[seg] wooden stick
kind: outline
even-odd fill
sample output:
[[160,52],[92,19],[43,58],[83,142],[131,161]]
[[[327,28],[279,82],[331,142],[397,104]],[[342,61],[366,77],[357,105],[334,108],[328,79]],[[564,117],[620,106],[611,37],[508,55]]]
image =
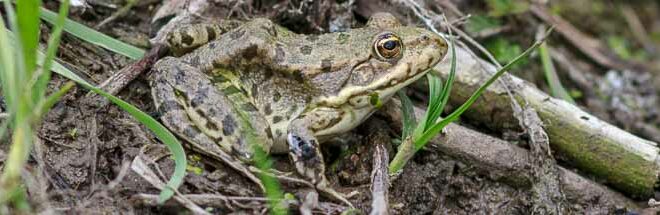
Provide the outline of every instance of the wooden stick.
[[[544,124],[545,129],[550,139],[551,146],[557,158],[585,172],[604,180],[609,185],[635,198],[648,198],[653,195],[660,171],[660,150],[656,143],[640,138],[599,119],[575,106],[562,100],[554,99],[525,81],[510,75],[504,75],[513,86],[508,86],[513,92],[516,100],[524,105],[528,105],[536,110]],[[513,115],[510,98],[500,83],[495,83],[482,96],[463,116],[476,123],[498,130],[504,130],[517,129],[519,124]],[[478,58],[463,47],[457,46],[457,72],[449,103],[454,106],[460,105],[487,79],[496,71],[494,66]],[[448,61],[444,61],[435,67],[435,73],[443,77],[448,75],[450,66]]]

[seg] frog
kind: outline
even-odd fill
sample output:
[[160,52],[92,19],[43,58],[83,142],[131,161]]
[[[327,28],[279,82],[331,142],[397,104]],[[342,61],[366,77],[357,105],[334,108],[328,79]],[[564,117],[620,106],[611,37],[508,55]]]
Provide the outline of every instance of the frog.
[[332,188],[326,178],[324,160],[320,148],[322,143],[349,131],[364,121],[399,90],[427,74],[429,70],[446,56],[448,44],[443,37],[423,28],[403,25],[390,13],[375,13],[363,27],[341,32],[318,34],[301,34],[295,33],[264,18],[256,18],[246,22],[203,23],[184,26],[168,34],[167,41],[174,55],[160,59],[153,67],[150,83],[155,106],[164,125],[195,150],[219,159],[257,183],[259,179],[252,174],[252,169],[240,164],[254,162],[256,150],[270,154],[287,154],[297,172],[319,191],[329,197],[351,205],[345,196]]

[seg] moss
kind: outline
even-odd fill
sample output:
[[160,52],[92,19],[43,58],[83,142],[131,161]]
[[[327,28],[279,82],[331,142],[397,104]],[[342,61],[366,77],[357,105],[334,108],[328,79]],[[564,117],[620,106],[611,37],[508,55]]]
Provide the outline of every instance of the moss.
[[649,161],[617,144],[599,136],[584,132],[579,132],[587,130],[577,125],[561,121],[563,116],[549,111],[538,108],[539,113],[547,125],[552,124],[545,127],[550,137],[550,144],[552,148],[558,156],[577,168],[601,179],[606,179],[605,183],[622,192],[626,193],[635,198],[647,198],[653,195],[653,187],[656,181],[656,168],[653,161]]

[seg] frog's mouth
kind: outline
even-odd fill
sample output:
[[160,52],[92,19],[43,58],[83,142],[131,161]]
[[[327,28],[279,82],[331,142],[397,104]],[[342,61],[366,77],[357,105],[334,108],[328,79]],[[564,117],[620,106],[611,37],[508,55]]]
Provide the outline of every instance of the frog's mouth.
[[386,100],[399,90],[417,80],[427,73],[431,68],[441,61],[442,53],[437,53],[437,49],[424,49],[415,59],[410,58],[405,60],[417,62],[416,63],[404,62],[400,61],[394,67],[388,68],[389,72],[382,72],[387,74],[370,84],[365,86],[355,86],[347,87],[341,91],[334,95],[320,99],[317,106],[333,107],[337,108],[346,104],[358,109],[377,104],[376,100]]
[[[342,116],[334,124],[315,132],[320,136],[346,132],[352,129],[366,119],[385,102],[394,95],[397,91],[424,76],[434,66],[441,60],[439,55],[430,53],[428,54],[423,54],[418,57],[416,62],[428,62],[416,68],[410,66],[414,64],[403,63],[391,68],[399,72],[392,72],[385,77],[372,84],[362,87],[356,87],[341,92],[336,96],[322,101],[319,106],[341,109]],[[427,51],[438,51],[436,50],[424,50]]]

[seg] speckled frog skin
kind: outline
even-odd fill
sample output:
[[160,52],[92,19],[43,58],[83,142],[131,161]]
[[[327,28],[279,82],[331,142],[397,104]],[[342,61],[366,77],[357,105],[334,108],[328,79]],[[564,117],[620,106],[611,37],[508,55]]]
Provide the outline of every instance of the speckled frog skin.
[[227,153],[244,161],[250,161],[257,146],[270,153],[288,153],[298,172],[325,193],[347,202],[343,197],[328,187],[324,174],[325,168],[318,144],[328,138],[353,129],[375,111],[377,106],[392,96],[396,91],[420,78],[446,55],[447,47],[445,40],[426,29],[402,26],[392,15],[381,13],[373,16],[364,28],[354,29],[347,32],[310,35],[295,34],[265,19],[255,19],[246,23],[202,24],[184,27],[170,34],[168,40],[173,50],[180,57],[167,57],[156,63],[152,84],[153,97],[164,124],[198,151],[213,155]]

